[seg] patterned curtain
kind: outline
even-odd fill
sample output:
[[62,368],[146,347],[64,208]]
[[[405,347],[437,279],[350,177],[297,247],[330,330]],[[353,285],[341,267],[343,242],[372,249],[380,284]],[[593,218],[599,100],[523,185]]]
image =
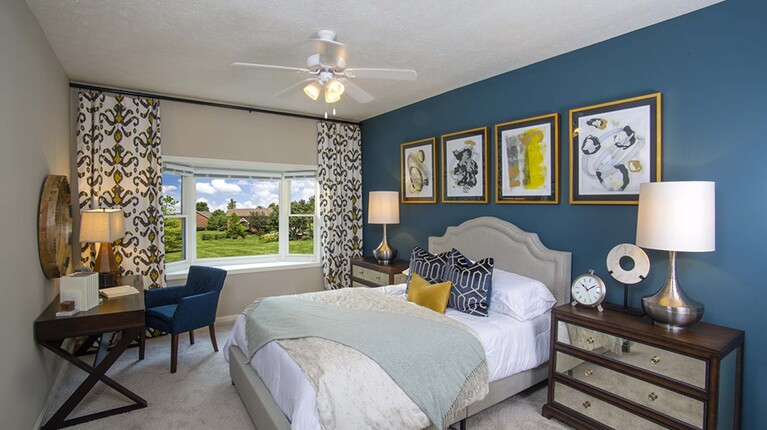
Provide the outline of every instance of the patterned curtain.
[[[142,275],[144,288],[165,287],[164,266],[163,223],[160,201],[162,181],[161,170],[159,101],[154,99],[134,98],[81,90],[78,95],[78,111],[76,123],[78,189],[80,209],[119,208],[125,212],[126,237],[116,243],[114,248],[119,268],[119,276]],[[87,267],[92,267],[95,262],[95,252],[90,244],[84,244],[81,250],[83,263]]]
[[359,126],[355,125],[320,121],[317,126],[318,132],[318,159],[319,167],[318,178],[320,190],[319,210],[321,219],[320,240],[325,289],[335,289],[351,286],[350,274],[351,268],[351,259],[362,257],[362,222],[363,218],[362,199],[361,152],[361,134]]

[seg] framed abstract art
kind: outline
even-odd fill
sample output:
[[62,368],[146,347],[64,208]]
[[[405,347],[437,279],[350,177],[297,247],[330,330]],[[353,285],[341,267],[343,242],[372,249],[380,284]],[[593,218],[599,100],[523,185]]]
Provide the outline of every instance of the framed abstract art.
[[559,113],[545,115],[498,124],[495,127],[495,175],[496,203],[559,204]]
[[441,136],[442,172],[442,203],[488,203],[489,199],[488,186],[488,131],[487,126],[448,134]]
[[656,93],[637,97],[570,110],[570,204],[637,204],[640,183],[661,181],[661,93]]
[[436,138],[430,138],[401,144],[401,203],[436,203]]

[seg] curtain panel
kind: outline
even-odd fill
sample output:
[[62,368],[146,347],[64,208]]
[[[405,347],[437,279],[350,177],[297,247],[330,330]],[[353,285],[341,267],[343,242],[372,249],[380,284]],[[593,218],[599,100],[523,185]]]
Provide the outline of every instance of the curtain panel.
[[351,286],[350,274],[351,268],[351,259],[362,257],[362,229],[363,211],[362,207],[361,142],[361,132],[359,126],[355,125],[321,121],[317,123],[318,137],[318,179],[320,192],[319,203],[319,212],[321,220],[320,237],[321,255],[325,289],[336,289]]
[[[78,96],[78,111],[76,120],[77,166],[79,201],[80,210],[103,208],[118,208],[123,210],[125,219],[125,237],[115,243],[114,249],[119,268],[119,276],[136,275],[142,276],[144,288],[165,287],[164,264],[163,223],[160,200],[162,186],[160,140],[160,109],[158,99],[136,98],[90,91],[79,91]],[[81,253],[84,266],[92,268],[95,261],[95,248],[88,243],[82,244]]]

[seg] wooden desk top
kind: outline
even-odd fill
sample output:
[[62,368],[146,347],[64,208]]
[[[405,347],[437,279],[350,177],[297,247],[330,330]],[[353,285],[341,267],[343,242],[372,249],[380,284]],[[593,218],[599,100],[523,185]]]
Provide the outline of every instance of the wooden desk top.
[[104,299],[100,305],[86,311],[82,311],[74,315],[66,317],[57,317],[55,313],[61,310],[60,301],[58,295],[34,322],[34,329],[35,339],[39,341],[48,341],[61,340],[69,337],[82,336],[122,330],[128,328],[145,326],[145,314],[144,295],[140,293],[111,299]]

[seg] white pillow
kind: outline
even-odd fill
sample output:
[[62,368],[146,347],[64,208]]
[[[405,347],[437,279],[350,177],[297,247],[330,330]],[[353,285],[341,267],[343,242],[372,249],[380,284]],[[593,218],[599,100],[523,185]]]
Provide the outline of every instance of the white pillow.
[[492,294],[489,308],[490,312],[496,312],[506,314],[520,321],[530,320],[544,314],[552,308],[557,301],[545,285],[539,281],[495,268],[492,275]]

